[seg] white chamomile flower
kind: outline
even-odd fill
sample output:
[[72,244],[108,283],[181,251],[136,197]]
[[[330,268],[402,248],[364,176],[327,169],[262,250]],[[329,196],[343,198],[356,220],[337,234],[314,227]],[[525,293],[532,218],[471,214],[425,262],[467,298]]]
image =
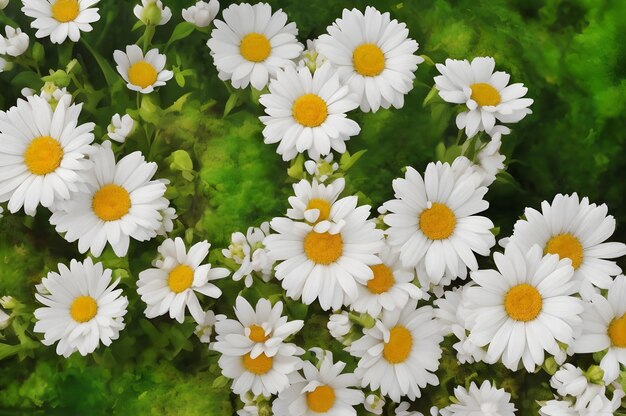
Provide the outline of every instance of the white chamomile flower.
[[389,213],[384,216],[384,222],[391,227],[387,231],[389,244],[400,251],[400,258],[405,267],[414,267],[421,264],[426,276],[418,272],[419,280],[426,279],[437,285],[445,275],[451,278],[466,278],[467,269],[476,270],[478,266],[474,252],[487,257],[496,241],[491,231],[494,226],[492,221],[485,217],[474,215],[487,209],[489,205],[483,198],[487,191],[486,187],[478,186],[474,170],[468,169],[460,171],[455,168],[455,164],[437,162],[428,164],[423,178],[414,168],[407,167],[405,178],[398,178],[393,181],[394,194],[397,199],[385,202],[383,206]]
[[528,89],[521,83],[507,85],[511,76],[505,72],[494,72],[495,62],[492,57],[478,57],[473,59],[471,63],[467,60],[460,60],[446,59],[445,65],[441,64],[435,65],[442,75],[434,77],[436,86],[442,99],[448,102],[458,104],[465,104],[469,111],[460,112],[456,119],[457,128],[465,130],[468,137],[472,137],[479,131],[489,131],[494,128],[496,121],[507,123],[516,123],[532,112],[528,107],[533,103],[533,99],[523,98]]
[[238,320],[226,319],[217,322],[216,327],[217,341],[212,348],[224,354],[242,356],[247,355],[254,360],[261,355],[272,357],[277,354],[280,347],[287,338],[293,335],[303,327],[304,322],[300,320],[288,321],[287,317],[282,315],[283,309],[283,303],[278,301],[273,307],[268,299],[259,299],[254,310],[245,298],[238,296],[236,300],[235,313]]
[[334,161],[334,157],[332,153],[325,157],[312,160],[308,160],[304,162],[304,167],[308,173],[310,175],[315,179],[324,184],[339,168],[339,164]]
[[208,3],[204,1],[199,1],[194,5],[182,10],[182,15],[184,20],[198,27],[205,27],[209,26],[218,13],[220,6],[218,0],[210,0]]
[[[395,416],[424,416],[421,412],[417,411],[410,410],[410,405],[408,402],[402,401],[395,409]],[[436,416],[440,415],[434,406],[431,410],[431,415]]]
[[360,357],[355,374],[362,379],[362,387],[368,386],[373,390],[380,389],[381,393],[395,402],[400,402],[401,395],[413,400],[421,396],[421,390],[428,385],[438,385],[438,377],[433,373],[437,371],[442,352],[440,344],[443,339],[441,325],[434,317],[432,306],[424,306],[416,309],[416,301],[410,300],[403,310],[384,311],[374,327],[363,330],[364,336],[351,344],[348,350],[353,356]]
[[579,412],[573,408],[573,403],[568,400],[562,400],[554,399],[541,404],[541,408],[539,410],[539,416],[580,416]]
[[384,397],[373,393],[366,396],[363,404],[366,411],[376,415],[382,415],[383,410],[385,403]]
[[243,278],[246,287],[251,287],[253,283],[253,273],[259,274],[262,279],[267,282],[271,278],[273,262],[269,259],[263,242],[265,237],[270,234],[270,227],[268,222],[263,222],[260,227],[249,227],[245,235],[240,232],[236,232],[231,235],[231,243],[228,248],[222,250],[222,254],[227,258],[231,259],[240,266],[233,275],[233,280],[238,281]]
[[165,25],[171,19],[172,15],[171,11],[169,7],[164,7],[161,0],[141,0],[141,5],[134,5],[133,12],[136,17],[146,25],[150,25],[154,26],[159,25]]
[[123,143],[133,130],[134,125],[134,121],[130,115],[126,114],[122,116],[117,113],[113,115],[113,116],[107,130],[107,134],[110,139],[120,143]]
[[106,347],[119,337],[119,333],[125,326],[123,319],[127,311],[128,300],[117,287],[119,279],[111,284],[112,270],[103,268],[102,263],[94,263],[88,258],[83,262],[71,260],[69,268],[62,264],[58,265],[59,272],[50,272],[37,287],[36,299],[45,306],[37,309],[34,313],[36,320],[34,332],[44,334],[43,344],[48,345],[58,342],[56,349],[57,354],[67,357],[77,351],[83,356],[93,352],[101,341]]
[[581,334],[576,337],[571,347],[572,353],[593,353],[608,350],[600,362],[600,366],[604,372],[603,380],[608,384],[618,378],[621,369],[626,365],[626,301],[626,277],[620,274],[609,288],[607,297],[597,294],[592,295],[589,302],[585,302],[585,308],[582,318]]
[[575,279],[581,283],[581,294],[585,299],[598,290],[592,287],[607,289],[613,281],[612,277],[621,273],[621,268],[612,259],[626,255],[626,244],[618,242],[607,242],[615,230],[616,222],[613,216],[607,215],[608,211],[606,204],[598,205],[589,203],[589,198],[580,198],[575,192],[571,195],[556,195],[551,203],[543,200],[540,212],[532,208],[526,208],[524,213],[525,219],[516,221],[513,234],[509,241],[518,245],[524,250],[537,243],[547,253],[558,254],[560,258],[569,258],[575,270]]
[[161,257],[152,264],[156,267],[139,272],[138,287],[137,291],[146,305],[145,314],[148,318],[152,318],[163,315],[169,312],[170,317],[182,323],[185,317],[185,307],[189,310],[196,323],[201,324],[205,318],[205,314],[200,305],[196,292],[215,299],[220,297],[222,292],[217,286],[209,282],[228,276],[229,270],[222,268],[212,268],[210,263],[203,263],[209,253],[210,245],[207,241],[196,243],[187,250],[182,239],[178,237],[174,240],[168,238],[157,248]]
[[342,311],[341,313],[337,313],[330,315],[329,320],[327,324],[327,328],[332,337],[342,342],[344,341],[344,337],[350,332],[353,326],[349,318],[348,312]]
[[345,178],[340,178],[327,185],[319,184],[315,179],[311,182],[303,180],[293,185],[294,196],[289,197],[288,201],[291,206],[287,211],[287,216],[294,220],[304,221],[314,224],[328,219],[330,214],[331,208],[345,188]]
[[326,57],[335,68],[343,85],[349,85],[351,91],[357,94],[361,110],[376,112],[380,108],[402,108],[404,104],[404,95],[412,90],[417,66],[424,59],[414,54],[418,48],[418,43],[408,37],[409,32],[405,24],[391,18],[388,12],[382,13],[373,7],[367,6],[364,13],[357,9],[350,10],[344,9],[341,17],[327,28],[328,34],[321,35],[316,43],[317,50]]
[[269,86],[270,93],[262,95],[259,100],[264,107],[267,115],[259,118],[265,125],[263,132],[266,144],[279,143],[277,153],[282,155],[283,160],[290,160],[306,150],[310,158],[315,159],[330,154],[331,149],[341,153],[346,151],[345,142],[360,132],[358,123],[346,117],[347,112],[358,107],[358,103],[347,86],[341,84],[334,68],[329,64],[325,64],[313,73],[307,68],[297,69],[291,66],[277,72],[276,79],[272,79]]
[[510,401],[511,395],[503,389],[498,389],[491,385],[489,381],[485,380],[479,387],[472,381],[468,390],[459,385],[453,390],[458,403],[450,405],[440,410],[441,416],[472,416],[476,415],[487,416],[515,416],[516,407]]
[[23,6],[21,10],[26,15],[35,19],[31,24],[32,28],[38,29],[35,35],[38,38],[49,36],[52,43],[62,44],[69,37],[71,41],[78,42],[80,38],[80,32],[90,32],[94,29],[90,24],[99,20],[98,8],[91,7],[99,2],[99,0],[22,0]]
[[27,34],[22,32],[20,28],[14,28],[7,25],[5,28],[6,37],[0,35],[0,54],[4,54],[16,57],[21,55],[28,49],[29,43],[29,37]]
[[380,263],[380,259],[375,255],[383,248],[383,232],[375,227],[374,222],[369,220],[370,207],[366,205],[357,207],[358,199],[354,195],[339,200],[332,205],[327,219],[313,224],[295,221],[288,218],[274,218],[269,225],[278,233],[267,236],[265,242],[270,258],[280,262],[275,268],[276,278],[281,281],[287,295],[293,299],[300,299],[307,305],[318,299],[323,310],[338,309],[344,304],[351,304],[358,296],[358,283],[365,284],[374,276],[369,266]]
[[594,397],[585,408],[580,411],[580,414],[586,416],[613,416],[618,409],[622,408],[622,400],[626,393],[621,388],[617,388],[613,393],[611,400],[604,394],[599,394]]
[[550,382],[551,387],[556,390],[559,395],[563,397],[568,396],[573,396],[576,400],[575,408],[580,409],[586,407],[593,398],[600,394],[604,394],[605,389],[603,385],[591,384],[581,369],[567,362],[551,377]]
[[516,371],[521,359],[526,370],[530,372],[543,363],[546,351],[555,356],[559,354],[561,348],[557,341],[566,345],[572,342],[574,334],[581,322],[580,314],[583,310],[582,302],[574,296],[577,292],[579,286],[573,278],[574,271],[569,260],[559,260],[558,256],[549,254],[544,256],[541,248],[537,244],[524,253],[515,244],[508,244],[504,253],[494,253],[493,258],[498,270],[479,270],[471,273],[471,277],[477,286],[469,287],[463,292],[464,306],[467,310],[470,339],[479,346],[489,346],[483,361],[493,364],[500,359],[509,370]]
[[317,69],[322,67],[327,60],[323,55],[319,53],[316,44],[317,40],[307,40],[307,48],[302,54],[299,60],[298,59],[297,67],[300,68],[308,67],[312,73]]
[[509,134],[511,130],[503,126],[496,126],[491,133],[492,133],[490,141],[485,144],[475,156],[475,162],[473,166],[474,170],[482,176],[481,186],[490,186],[495,180],[498,173],[505,169],[504,161],[507,158],[499,152],[502,144],[501,138],[503,134]]
[[209,310],[203,313],[203,318],[198,323],[194,332],[199,338],[200,342],[208,344],[211,343],[211,337],[213,333],[213,329],[217,321],[218,317],[221,317],[221,315],[216,316],[214,312]]
[[8,210],[13,214],[23,207],[26,214],[33,215],[39,205],[49,208],[58,201],[70,198],[70,193],[77,191],[86,178],[85,173],[93,164],[85,157],[92,149],[94,123],[77,124],[83,104],[70,104],[70,97],[66,97],[53,109],[46,100],[38,96],[32,96],[24,100],[18,98],[17,105],[4,112],[0,112],[0,134],[2,138],[0,149],[0,202],[9,201]]
[[125,52],[118,50],[114,50],[114,59],[117,65],[116,69],[127,83],[127,89],[145,94],[151,93],[157,87],[165,85],[167,81],[173,77],[173,72],[169,70],[165,70],[166,56],[159,53],[158,49],[151,49],[144,55],[141,49],[136,45],[128,45]]
[[162,219],[160,211],[170,203],[163,196],[167,188],[163,181],[152,179],[157,169],[156,163],[145,161],[144,157],[139,151],[129,154],[116,163],[110,141],[106,141],[90,154],[90,159],[94,164],[93,168],[87,171],[85,189],[72,193],[69,199],[56,205],[49,222],[56,227],[57,232],[64,233],[64,238],[70,242],[78,241],[78,248],[81,254],[89,250],[95,257],[100,256],[108,241],[118,257],[126,255],[131,238],[140,241],[146,241],[156,237]]
[[358,389],[358,378],[352,373],[342,373],[346,365],[343,361],[334,363],[332,353],[326,352],[317,367],[310,362],[304,361],[302,369],[305,377],[296,374],[289,388],[282,391],[274,402],[272,408],[274,416],[308,416],[329,415],[356,416],[357,412],[354,407],[362,403],[364,398],[363,392]]
[[368,266],[373,270],[373,278],[367,281],[365,285],[359,285],[359,294],[356,300],[352,303],[351,308],[355,311],[362,313],[367,313],[373,317],[377,317],[383,309],[386,310],[402,309],[410,299],[420,300],[424,297],[422,290],[412,283],[415,277],[414,271],[403,267],[399,257],[399,253],[395,251],[389,246],[386,243],[378,255],[382,262],[381,264]]
[[178,218],[175,208],[168,206],[168,207],[160,211],[162,217],[161,224],[157,232],[158,235],[165,236],[173,230],[174,226],[174,220]]
[[295,22],[287,24],[287,16],[282,10],[278,10],[273,13],[270,5],[266,3],[259,3],[252,5],[245,3],[231,5],[222,11],[223,21],[218,19],[214,20],[215,27],[207,44],[210,49],[221,80],[230,80],[234,88],[246,88],[250,83],[256,90],[261,90],[268,84],[270,77],[275,77],[278,70],[290,66],[295,66],[294,60],[301,54],[303,47],[296,39],[298,32]]

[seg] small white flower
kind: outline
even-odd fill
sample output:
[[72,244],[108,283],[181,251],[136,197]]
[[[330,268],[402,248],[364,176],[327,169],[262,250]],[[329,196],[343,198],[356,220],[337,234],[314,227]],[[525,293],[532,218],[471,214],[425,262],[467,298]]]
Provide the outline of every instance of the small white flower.
[[352,328],[352,324],[349,318],[349,314],[343,310],[341,313],[332,314],[329,318],[327,325],[327,327],[332,337],[341,341],[343,337],[349,333]]
[[176,211],[173,207],[168,207],[160,211],[162,218],[160,227],[157,231],[157,235],[165,236],[173,230],[174,225],[173,221],[178,218]]
[[240,265],[239,269],[233,274],[233,281],[240,281],[243,277],[246,288],[252,286],[253,280],[253,273],[259,274],[263,280],[267,282],[271,277],[273,263],[268,256],[263,243],[264,238],[270,234],[269,226],[269,222],[263,222],[260,227],[250,227],[247,231],[245,236],[240,232],[233,233],[231,237],[231,243],[228,248],[222,250],[222,254],[227,258],[234,260],[236,264]]
[[91,7],[99,2],[99,0],[22,0],[23,6],[21,10],[26,15],[35,19],[31,24],[32,28],[38,29],[35,35],[38,38],[49,36],[52,43],[62,44],[68,37],[73,42],[78,42],[80,38],[80,32],[90,32],[94,29],[90,24],[96,22],[100,19],[98,8]]
[[307,48],[302,54],[297,64],[298,68],[308,67],[312,74],[317,69],[321,67],[327,60],[317,49],[316,40],[307,40]]
[[364,404],[365,410],[376,415],[382,415],[383,409],[385,402],[384,398],[379,395],[375,394],[369,394],[365,399]]
[[332,153],[325,157],[311,160],[307,160],[304,164],[306,171],[315,179],[322,183],[326,182],[330,176],[334,174],[339,168],[339,164],[333,161],[334,157]]
[[575,410],[572,406],[572,402],[568,400],[559,400],[555,399],[546,402],[542,404],[539,410],[539,416],[580,416],[580,413]]
[[146,94],[151,93],[155,87],[163,86],[169,80],[173,77],[173,71],[165,70],[166,56],[162,54],[155,48],[150,50],[144,55],[141,49],[136,45],[128,45],[125,52],[118,50],[114,50],[114,59],[117,65],[116,69],[127,83],[127,87],[131,90]]
[[495,126],[492,132],[491,140],[483,146],[476,156],[474,166],[475,171],[479,173],[482,177],[481,186],[490,186],[495,180],[498,173],[506,168],[505,167],[504,161],[506,157],[500,153],[501,143],[502,145],[501,138],[503,134],[509,134],[511,130],[503,126]]
[[188,8],[182,10],[182,15],[185,21],[193,24],[198,27],[205,27],[209,26],[218,13],[220,6],[218,0],[210,0],[209,3],[203,1],[199,1],[194,5]]
[[164,7],[161,0],[142,0],[142,5],[136,5],[133,9],[134,15],[146,25],[164,25],[171,19],[172,15],[171,11],[169,7]]
[[2,330],[8,327],[9,321],[11,316],[5,312],[1,309],[0,310],[0,330]]
[[116,113],[111,119],[111,123],[108,127],[108,137],[116,142],[123,143],[133,130],[134,125],[134,121],[130,115],[126,114],[120,117],[120,115]]
[[581,369],[569,363],[562,366],[552,377],[549,384],[562,396],[573,396],[576,400],[576,408],[585,407],[596,395],[604,393],[604,387],[599,385],[591,385]]
[[202,343],[207,343],[207,344],[211,342],[211,336],[213,332],[214,325],[216,324],[218,318],[213,311],[209,310],[205,312],[203,317],[198,324],[195,329],[195,333],[198,337]]
[[20,28],[14,28],[7,25],[5,28],[6,38],[0,35],[0,54],[4,54],[16,57],[21,55],[28,49],[29,43],[29,36],[25,33],[22,32]]
[[596,416],[603,416],[614,415],[616,410],[620,408],[622,403],[622,399],[626,394],[621,388],[616,388],[610,400],[605,394],[599,394],[594,397],[584,409],[580,410],[580,414],[586,416],[591,415]]
[[60,88],[51,82],[46,82],[41,90],[40,96],[50,103],[53,107],[64,99],[64,97],[68,96],[68,102],[72,102],[73,98],[71,94],[67,92],[67,87]]
[[[395,412],[395,416],[424,416],[421,412],[409,410],[410,406],[411,405],[407,402],[402,402],[396,407]],[[439,414],[437,412],[433,413],[431,410],[431,414],[435,416]]]
[[488,416],[515,416],[516,409],[513,403],[509,402],[512,396],[503,389],[497,389],[491,385],[490,381],[485,380],[479,388],[473,381],[468,390],[461,386],[455,387],[454,392],[458,402],[440,410],[441,416],[471,416],[475,415]]

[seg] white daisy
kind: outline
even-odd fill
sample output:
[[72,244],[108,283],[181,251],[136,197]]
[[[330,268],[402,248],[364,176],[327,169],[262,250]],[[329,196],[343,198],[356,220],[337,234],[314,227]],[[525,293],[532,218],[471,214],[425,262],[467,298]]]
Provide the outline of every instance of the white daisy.
[[346,341],[344,337],[350,332],[353,326],[349,318],[348,312],[342,311],[343,312],[332,314],[330,315],[329,320],[327,324],[327,328],[332,337],[343,343]]
[[543,200],[540,212],[532,208],[526,208],[524,214],[525,219],[516,221],[513,234],[509,241],[518,245],[524,250],[537,243],[547,253],[558,254],[560,258],[569,258],[575,270],[575,277],[581,284],[581,293],[585,299],[596,291],[593,287],[607,289],[613,281],[612,277],[621,273],[621,269],[614,261],[608,260],[626,255],[626,245],[618,242],[607,242],[615,230],[616,222],[613,216],[607,215],[608,207],[604,204],[600,205],[590,204],[588,198],[579,199],[578,194],[568,195],[557,194],[551,203]]
[[64,238],[70,242],[78,241],[78,249],[83,254],[89,249],[94,256],[100,256],[107,242],[111,245],[116,255],[120,257],[126,255],[131,237],[139,241],[146,241],[156,236],[162,220],[160,211],[166,208],[169,203],[163,196],[166,190],[166,184],[159,180],[151,180],[157,169],[156,162],[146,162],[143,155],[137,151],[126,156],[116,163],[110,142],[106,141],[89,155],[94,167],[87,172],[86,189],[71,194],[70,199],[56,205],[49,222],[56,227],[57,232],[64,233]]
[[260,395],[268,396],[279,393],[290,386],[290,377],[302,367],[302,361],[298,356],[305,352],[294,344],[280,343],[274,356],[270,357],[262,353],[253,359],[249,353],[244,355],[223,353],[218,362],[224,376],[233,380],[231,388],[233,393],[241,395],[251,391],[255,396]]
[[221,80],[230,80],[234,88],[245,88],[250,84],[257,90],[263,89],[268,83],[270,77],[275,77],[278,70],[286,67],[295,65],[293,60],[297,58],[303,50],[303,46],[296,39],[298,32],[295,22],[287,24],[287,16],[281,9],[273,13],[271,7],[268,3],[259,3],[252,5],[245,3],[231,5],[222,12],[223,21],[218,19],[214,20],[215,27],[207,44],[211,52]]
[[415,277],[414,272],[403,267],[399,259],[399,253],[395,251],[389,246],[386,243],[378,255],[382,262],[381,264],[369,266],[373,272],[373,278],[367,281],[365,285],[359,285],[359,294],[356,300],[351,306],[352,309],[361,313],[367,313],[373,317],[377,317],[383,309],[386,310],[402,309],[410,299],[420,300],[424,297],[422,290],[412,283]]
[[34,313],[36,320],[34,332],[44,334],[43,344],[50,345],[58,341],[56,349],[57,354],[67,357],[76,351],[84,356],[94,351],[101,341],[106,347],[119,337],[119,333],[125,326],[123,319],[127,311],[128,300],[117,287],[119,279],[111,284],[111,270],[103,268],[102,263],[94,263],[88,258],[83,262],[72,260],[69,267],[59,263],[59,272],[50,272],[37,287],[36,299],[45,306],[37,309]]
[[248,355],[254,360],[262,354],[268,357],[272,357],[277,354],[280,347],[287,338],[292,336],[303,327],[304,322],[300,320],[288,321],[287,316],[282,316],[283,308],[283,303],[278,300],[273,307],[268,299],[261,299],[257,302],[255,310],[243,296],[238,296],[236,300],[235,313],[238,320],[226,319],[217,322],[215,328],[217,336],[217,341],[212,348],[224,354],[241,356]]
[[332,153],[327,156],[323,158],[319,158],[314,160],[309,160],[305,161],[304,166],[306,171],[315,179],[322,183],[326,182],[335,172],[339,170],[339,164],[333,160],[334,158]]
[[0,54],[4,54],[16,57],[21,55],[28,49],[29,43],[29,36],[25,33],[22,32],[20,28],[14,28],[7,25],[5,28],[6,38],[0,34]]
[[488,346],[484,362],[491,363],[501,360],[507,368],[516,371],[521,359],[526,370],[530,372],[543,363],[545,351],[556,356],[561,352],[557,341],[567,345],[572,342],[574,332],[581,323],[580,315],[583,310],[582,302],[574,296],[579,286],[573,278],[574,271],[569,260],[561,260],[555,255],[543,255],[541,248],[536,245],[526,252],[522,252],[515,244],[508,244],[504,254],[495,253],[493,257],[498,270],[481,270],[472,272],[471,277],[477,286],[467,288],[463,294],[464,306],[468,311],[468,325],[471,341],[480,346]]
[[604,385],[595,384],[591,384],[583,371],[579,368],[567,362],[551,377],[550,382],[551,387],[557,391],[559,395],[563,397],[568,396],[573,396],[576,400],[575,409],[581,409],[587,406],[592,399],[598,395],[604,394],[605,390]]
[[204,323],[205,315],[197,297],[196,292],[212,298],[220,298],[222,291],[210,282],[228,276],[229,270],[222,268],[212,268],[210,263],[202,264],[209,253],[210,244],[206,241],[196,243],[187,250],[182,239],[178,237],[174,239],[167,239],[157,248],[161,257],[152,264],[156,267],[139,272],[138,287],[137,291],[146,305],[145,314],[148,318],[152,318],[163,315],[169,311],[170,318],[175,319],[181,324],[184,320],[186,307],[198,324]]
[[174,226],[174,220],[178,218],[175,208],[169,206],[166,208],[161,210],[160,213],[162,217],[161,223],[159,228],[156,233],[161,236],[165,236],[173,230]]
[[342,373],[346,365],[343,361],[334,363],[332,353],[327,352],[317,367],[308,361],[303,362],[303,377],[296,373],[290,387],[282,391],[274,402],[272,408],[274,416],[306,416],[329,415],[356,416],[357,412],[354,407],[362,403],[364,398],[363,392],[358,389],[358,378],[352,373]]
[[46,100],[38,96],[32,96],[24,100],[18,98],[17,105],[5,112],[0,112],[0,192],[0,202],[9,201],[8,206],[9,211],[14,213],[23,207],[26,214],[33,215],[40,204],[45,207],[51,207],[57,201],[70,198],[70,193],[78,190],[80,184],[86,180],[84,174],[93,164],[84,157],[92,148],[94,123],[77,124],[83,104],[70,104],[70,97],[64,97],[54,110]]
[[107,129],[107,134],[110,139],[120,143],[123,143],[133,130],[134,125],[134,121],[129,114],[125,114],[122,116],[116,113],[112,118],[110,124]]
[[585,302],[585,309],[583,315],[582,331],[580,335],[576,337],[571,347],[572,353],[593,353],[608,350],[600,362],[600,366],[604,371],[603,379],[607,384],[615,380],[619,375],[622,366],[626,366],[626,301],[626,277],[620,274],[609,288],[606,298],[599,294],[593,294],[589,302]]
[[511,76],[505,72],[494,72],[495,62],[492,57],[478,57],[473,59],[471,63],[467,60],[460,60],[446,59],[445,65],[441,64],[435,65],[442,75],[434,77],[436,86],[442,99],[448,102],[458,104],[465,104],[469,111],[465,111],[458,114],[456,120],[457,127],[465,130],[468,137],[472,137],[479,131],[489,131],[494,128],[496,121],[507,123],[516,123],[532,112],[528,107],[533,103],[532,99],[522,98],[527,92],[527,88],[521,83],[507,85]]
[[182,10],[182,15],[184,20],[198,27],[205,27],[209,26],[218,13],[220,6],[218,0],[210,0],[208,3],[204,1],[199,1],[188,8]]
[[68,36],[72,42],[78,42],[80,38],[80,32],[91,32],[93,28],[90,24],[99,20],[98,8],[91,7],[99,2],[99,0],[22,0],[23,6],[21,10],[26,15],[35,19],[31,24],[32,28],[38,29],[35,35],[38,38],[49,36],[52,43],[62,44]]
[[622,404],[622,400],[626,393],[620,388],[616,388],[613,393],[611,400],[605,394],[601,394],[594,397],[585,408],[580,413],[585,416],[592,415],[605,416],[614,415],[617,410],[621,408],[623,409]]
[[348,86],[341,84],[334,68],[329,64],[325,64],[313,73],[307,68],[288,67],[283,70],[279,70],[269,86],[270,93],[262,95],[259,100],[264,107],[267,115],[259,118],[265,125],[263,132],[266,145],[279,142],[277,153],[282,155],[283,160],[290,160],[306,150],[310,158],[315,159],[328,155],[332,149],[343,154],[346,150],[345,142],[360,132],[358,123],[346,117],[347,112],[358,107],[355,95],[350,93]]
[[315,179],[311,182],[303,180],[293,185],[294,195],[288,198],[289,203],[292,207],[287,210],[287,216],[294,220],[304,221],[314,224],[329,219],[331,208],[345,188],[345,178],[340,178],[327,185],[319,184]]
[[437,285],[444,276],[466,278],[467,269],[476,270],[478,266],[474,252],[484,256],[489,255],[490,249],[496,242],[491,230],[495,225],[487,218],[476,214],[487,209],[489,205],[483,198],[487,191],[486,187],[478,186],[473,170],[458,171],[447,163],[428,163],[423,179],[415,169],[407,167],[405,178],[398,178],[393,181],[394,194],[397,199],[384,203],[384,208],[390,213],[384,216],[384,222],[391,227],[387,231],[389,244],[401,251],[400,258],[405,267],[414,267],[422,263],[429,281]]
[[169,70],[164,69],[166,62],[166,56],[159,53],[158,49],[152,49],[144,55],[141,49],[136,45],[127,45],[125,53],[120,50],[114,50],[114,59],[117,65],[116,69],[127,83],[127,89],[145,94],[151,93],[157,87],[165,85],[167,81],[173,77],[173,72]]
[[514,416],[516,409],[513,403],[510,402],[511,395],[503,389],[498,389],[491,385],[489,381],[485,380],[479,388],[473,381],[467,390],[462,386],[457,386],[453,391],[458,402],[448,406],[440,410],[441,416],[472,416],[476,415],[487,416]]
[[245,235],[240,232],[236,232],[231,235],[231,242],[228,249],[223,249],[222,253],[225,257],[234,261],[239,267],[233,275],[233,280],[238,281],[243,278],[246,287],[251,287],[253,283],[253,274],[258,274],[266,282],[271,279],[273,262],[269,259],[263,242],[265,237],[270,234],[270,227],[268,222],[263,222],[260,227],[249,227]]
[[298,59],[297,67],[300,68],[308,67],[312,73],[316,71],[316,69],[323,67],[321,66],[328,60],[321,54],[320,54],[317,48],[317,40],[307,40],[307,49],[303,51],[303,52],[299,60]]
[[482,176],[481,186],[490,186],[495,180],[498,173],[506,168],[504,162],[506,157],[500,153],[502,134],[510,134],[510,129],[503,126],[497,126],[492,129],[492,135],[490,141],[485,144],[475,156],[474,170]]
[[355,374],[362,379],[362,387],[368,386],[373,390],[380,389],[381,393],[389,397],[395,402],[400,402],[400,396],[408,396],[412,401],[421,396],[421,390],[428,385],[438,385],[438,378],[434,373],[438,368],[442,351],[440,345],[442,339],[440,323],[435,320],[432,307],[428,306],[416,308],[416,301],[410,300],[404,309],[385,311],[372,329],[363,329],[364,336],[350,345],[347,350],[353,355],[360,358]]
[[342,84],[350,86],[351,91],[357,94],[361,110],[367,112],[389,107],[402,108],[404,104],[404,97],[413,87],[414,73],[419,63],[423,62],[423,58],[414,54],[418,48],[418,43],[408,37],[408,30],[405,24],[391,18],[388,12],[381,14],[376,8],[367,6],[364,13],[356,9],[350,10],[344,9],[341,17],[327,28],[328,34],[321,35],[316,43],[317,48],[336,69]]
[[171,9],[168,7],[164,7],[161,0],[141,0],[141,5],[134,5],[133,12],[136,17],[146,25],[165,25],[172,17]]
[[368,267],[380,263],[380,259],[375,255],[383,246],[383,234],[368,217],[370,212],[370,206],[357,206],[357,197],[351,196],[339,200],[332,205],[327,219],[314,224],[299,222],[286,218],[274,218],[269,225],[278,233],[266,237],[265,244],[271,259],[281,262],[275,267],[276,278],[281,280],[287,295],[293,299],[301,299],[307,305],[318,299],[323,310],[338,309],[343,305],[353,302],[358,297],[358,283],[365,284],[373,277],[373,271]]
[[562,400],[554,399],[541,404],[541,408],[539,410],[539,416],[580,416],[580,413],[572,407],[572,402],[568,400]]
[[384,397],[373,393],[366,396],[363,404],[366,411],[372,413],[376,415],[382,415],[383,410],[385,403]]
[[210,310],[204,312],[203,317],[198,324],[194,332],[201,342],[207,344],[211,343],[211,337],[213,333],[213,329],[217,321],[217,319],[222,317],[222,315],[216,316],[214,312]]

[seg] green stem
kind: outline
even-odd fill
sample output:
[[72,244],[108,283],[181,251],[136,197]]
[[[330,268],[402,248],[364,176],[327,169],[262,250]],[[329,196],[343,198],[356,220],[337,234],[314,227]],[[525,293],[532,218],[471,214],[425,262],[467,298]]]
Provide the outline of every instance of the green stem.
[[155,26],[151,25],[146,25],[145,30],[143,36],[143,44],[142,49],[145,55],[150,45],[155,33]]

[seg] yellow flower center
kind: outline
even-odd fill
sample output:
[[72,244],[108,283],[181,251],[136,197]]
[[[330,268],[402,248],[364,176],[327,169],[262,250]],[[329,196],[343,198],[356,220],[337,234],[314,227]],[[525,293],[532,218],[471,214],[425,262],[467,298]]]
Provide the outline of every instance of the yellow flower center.
[[448,238],[454,231],[456,224],[456,218],[454,212],[444,204],[440,203],[432,203],[432,206],[421,213],[419,217],[419,227],[426,237],[432,240],[439,240]]
[[513,287],[506,293],[504,301],[505,310],[509,317],[517,321],[526,322],[533,320],[538,316],[542,309],[542,298],[538,290],[534,287],[525,283]]
[[544,254],[558,254],[561,259],[566,258],[570,258],[572,262],[572,266],[575,270],[580,266],[583,260],[584,252],[583,248],[579,240],[571,234],[565,233],[552,237],[547,243],[544,250]]
[[158,75],[156,69],[152,65],[147,62],[143,61],[138,61],[130,66],[128,73],[129,82],[134,85],[138,86],[142,88],[146,88],[152,85],[157,81]]
[[353,52],[353,66],[358,73],[364,76],[378,76],[385,68],[385,57],[381,49],[377,45],[368,43],[357,46]]
[[266,336],[265,331],[261,326],[255,325],[253,325],[249,327],[250,331],[249,339],[254,342],[265,342],[268,338],[268,336]]
[[273,363],[273,357],[267,357],[264,352],[255,358],[251,358],[250,353],[248,353],[243,356],[243,365],[246,370],[252,373],[257,375],[261,375],[265,374],[271,370]]
[[335,234],[331,234],[327,232],[319,233],[312,231],[304,238],[304,251],[309,259],[318,264],[328,265],[334,262],[342,255],[343,249],[343,241],[340,233]]
[[120,219],[129,212],[131,205],[130,195],[123,187],[113,184],[109,184],[104,186],[94,194],[92,201],[92,209],[99,218],[104,221],[114,221]]
[[367,286],[370,291],[375,294],[380,294],[386,292],[393,286],[395,281],[392,270],[384,264],[380,264],[378,265],[370,266],[375,276],[367,282]]
[[485,83],[476,83],[471,85],[472,92],[471,97],[478,105],[483,106],[494,106],[498,105],[501,101],[501,97],[498,91],[494,87],[489,84]]
[[64,23],[72,21],[79,15],[79,4],[78,0],[57,0],[51,7],[52,17],[59,22]]
[[70,308],[70,315],[76,322],[80,323],[84,323],[89,321],[94,318],[97,312],[98,308],[97,302],[93,298],[89,296],[80,296],[75,298]]
[[309,201],[306,210],[316,209],[319,210],[319,215],[317,219],[314,223],[317,223],[321,221],[326,220],[329,218],[331,207],[330,203],[326,200],[318,198],[314,198]]
[[327,385],[321,385],[311,392],[306,393],[307,404],[310,410],[317,413],[325,413],[333,407],[335,400],[335,394],[333,388]]
[[60,143],[56,140],[49,136],[40,136],[31,141],[24,154],[24,160],[27,167],[32,174],[37,175],[45,175],[54,171],[60,166],[64,153]]
[[270,42],[265,35],[257,33],[250,33],[243,37],[240,46],[240,54],[247,60],[253,62],[262,62],[270,55],[272,48]]
[[179,265],[170,271],[168,278],[168,285],[171,291],[175,293],[180,293],[191,287],[193,282],[194,274],[194,270],[190,267],[186,265]]
[[325,101],[315,94],[305,94],[296,99],[292,107],[292,113],[295,120],[300,124],[307,127],[316,127],[321,125],[326,119],[328,115],[327,105],[326,105]]
[[413,338],[411,332],[406,328],[402,326],[396,326],[390,330],[390,335],[389,342],[385,343],[383,353],[384,358],[391,364],[396,364],[404,362],[410,354],[413,344]]
[[619,348],[626,348],[626,313],[619,318],[613,319],[608,328],[608,334],[611,340],[612,345]]

